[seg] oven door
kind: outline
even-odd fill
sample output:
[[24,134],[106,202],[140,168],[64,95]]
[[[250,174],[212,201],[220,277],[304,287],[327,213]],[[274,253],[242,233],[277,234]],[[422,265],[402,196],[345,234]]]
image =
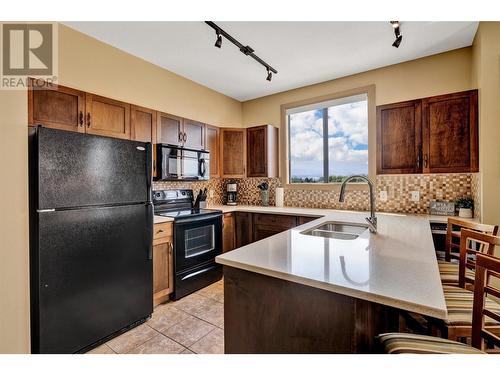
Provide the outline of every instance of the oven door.
[[206,262],[213,261],[216,256],[222,254],[222,214],[213,214],[215,215],[195,217],[187,219],[175,220],[174,225],[175,259],[175,272],[178,273]]

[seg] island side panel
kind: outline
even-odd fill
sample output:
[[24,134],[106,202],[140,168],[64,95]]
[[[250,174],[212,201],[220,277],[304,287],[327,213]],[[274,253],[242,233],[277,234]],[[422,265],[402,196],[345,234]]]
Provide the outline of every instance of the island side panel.
[[331,292],[227,266],[224,266],[224,306],[225,350],[226,354],[261,353],[367,353],[375,351],[375,334],[397,330],[398,323],[397,312],[391,308]]

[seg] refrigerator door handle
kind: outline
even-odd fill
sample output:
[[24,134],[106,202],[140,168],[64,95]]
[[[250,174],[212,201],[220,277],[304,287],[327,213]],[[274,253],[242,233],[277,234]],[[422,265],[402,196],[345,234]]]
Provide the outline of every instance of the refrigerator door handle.
[[146,204],[146,216],[147,214],[146,223],[147,223],[146,228],[146,248],[147,258],[148,260],[152,260],[153,256],[152,250],[153,234],[153,206],[151,203],[147,203],[149,204]]
[[54,212],[55,210],[55,208],[51,208],[53,209],[39,209],[35,210],[38,212],[36,213],[50,212]]

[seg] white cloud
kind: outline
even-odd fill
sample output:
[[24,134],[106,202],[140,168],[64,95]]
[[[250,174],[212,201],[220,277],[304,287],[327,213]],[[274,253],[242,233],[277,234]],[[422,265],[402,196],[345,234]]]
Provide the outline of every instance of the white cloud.
[[[328,124],[330,137],[329,146],[330,174],[367,173],[368,151],[356,149],[358,145],[367,145],[368,141],[367,110],[367,101],[341,105],[329,108]],[[308,175],[313,177],[322,173],[323,145],[322,131],[323,125],[321,112],[315,110],[290,115],[290,147],[293,163],[291,172],[304,176]]]

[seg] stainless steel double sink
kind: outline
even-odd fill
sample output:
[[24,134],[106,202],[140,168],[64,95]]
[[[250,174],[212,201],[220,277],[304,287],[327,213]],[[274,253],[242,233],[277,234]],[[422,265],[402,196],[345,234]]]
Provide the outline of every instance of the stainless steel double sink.
[[317,226],[313,228],[301,232],[301,234],[315,236],[319,237],[339,239],[348,240],[353,240],[359,237],[364,231],[368,230],[368,225],[359,223],[346,222],[334,221],[328,221]]

